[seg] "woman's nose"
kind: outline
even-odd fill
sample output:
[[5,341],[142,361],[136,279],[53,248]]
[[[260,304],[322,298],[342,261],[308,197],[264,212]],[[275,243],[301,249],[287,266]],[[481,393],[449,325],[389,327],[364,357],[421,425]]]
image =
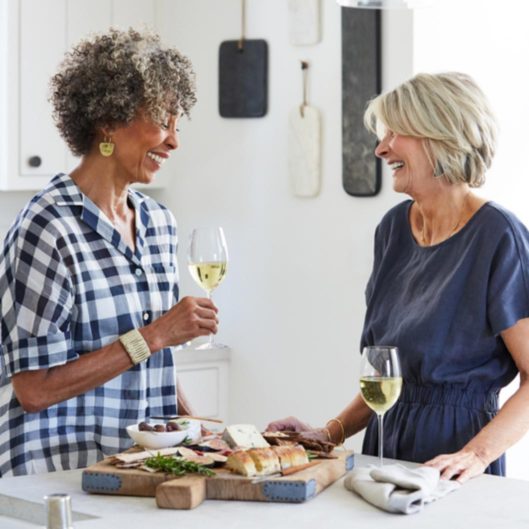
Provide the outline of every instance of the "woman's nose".
[[380,140],[376,147],[374,152],[376,156],[380,158],[384,158],[387,156],[388,152],[388,144],[386,139],[385,138],[381,140]]
[[178,148],[180,144],[179,140],[178,131],[177,129],[171,129],[168,134],[166,138],[165,143],[168,147],[169,149],[174,150]]

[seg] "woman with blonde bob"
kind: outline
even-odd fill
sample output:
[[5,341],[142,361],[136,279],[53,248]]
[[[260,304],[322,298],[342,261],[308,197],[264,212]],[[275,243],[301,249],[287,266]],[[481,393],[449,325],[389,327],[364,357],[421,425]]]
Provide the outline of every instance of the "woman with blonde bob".
[[[445,73],[436,75],[420,74],[395,89],[370,101],[365,116],[366,126],[380,137],[374,153],[391,167],[394,190],[412,197],[389,210],[376,229],[373,270],[366,289],[367,307],[361,345],[396,345],[400,350],[404,383],[401,398],[385,415],[384,456],[423,463],[438,468],[443,478],[464,481],[480,473],[505,474],[504,452],[522,437],[529,427],[529,231],[511,212],[472,193],[471,189],[482,185],[495,152],[497,131],[495,119],[481,90],[469,76],[459,73]],[[378,443],[376,418],[359,395],[323,428],[314,429],[292,417],[270,424],[272,430],[293,429],[337,443],[367,427],[362,452],[376,456]],[[520,373],[520,387],[499,411],[498,392]]]

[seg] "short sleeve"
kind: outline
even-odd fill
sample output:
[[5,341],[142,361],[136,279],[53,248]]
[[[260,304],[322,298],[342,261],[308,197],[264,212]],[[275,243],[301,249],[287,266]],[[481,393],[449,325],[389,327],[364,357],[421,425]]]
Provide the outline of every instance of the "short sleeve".
[[503,236],[499,241],[498,246],[491,264],[491,271],[488,292],[488,318],[493,333],[497,335],[515,324],[521,319],[529,317],[529,283],[528,279],[529,265],[529,234],[523,225],[515,225],[510,226]]
[[6,243],[4,247],[0,293],[1,297],[2,343],[3,363],[8,376],[24,371],[41,369],[63,364],[78,357],[72,346],[70,322],[74,295],[68,271],[62,260],[57,247],[57,238],[38,217],[30,221],[28,219]]

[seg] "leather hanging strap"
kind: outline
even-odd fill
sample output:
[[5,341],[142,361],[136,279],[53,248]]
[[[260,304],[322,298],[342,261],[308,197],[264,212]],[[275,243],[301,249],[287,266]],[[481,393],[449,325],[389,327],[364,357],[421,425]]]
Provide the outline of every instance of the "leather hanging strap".
[[243,50],[244,46],[245,37],[246,29],[246,0],[241,0],[241,36],[239,40],[238,45],[239,50]]

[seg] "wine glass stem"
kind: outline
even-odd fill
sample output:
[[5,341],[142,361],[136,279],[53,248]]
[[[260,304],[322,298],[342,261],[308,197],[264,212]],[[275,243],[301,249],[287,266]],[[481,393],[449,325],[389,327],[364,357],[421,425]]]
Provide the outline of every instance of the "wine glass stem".
[[379,461],[380,467],[383,467],[383,414],[377,414],[378,426],[378,439],[379,451],[378,449],[379,455]]
[[[213,344],[213,333],[210,333],[208,337],[208,341],[211,347]],[[206,291],[207,295],[207,297],[210,301],[212,299],[211,292],[212,291],[208,290]]]

